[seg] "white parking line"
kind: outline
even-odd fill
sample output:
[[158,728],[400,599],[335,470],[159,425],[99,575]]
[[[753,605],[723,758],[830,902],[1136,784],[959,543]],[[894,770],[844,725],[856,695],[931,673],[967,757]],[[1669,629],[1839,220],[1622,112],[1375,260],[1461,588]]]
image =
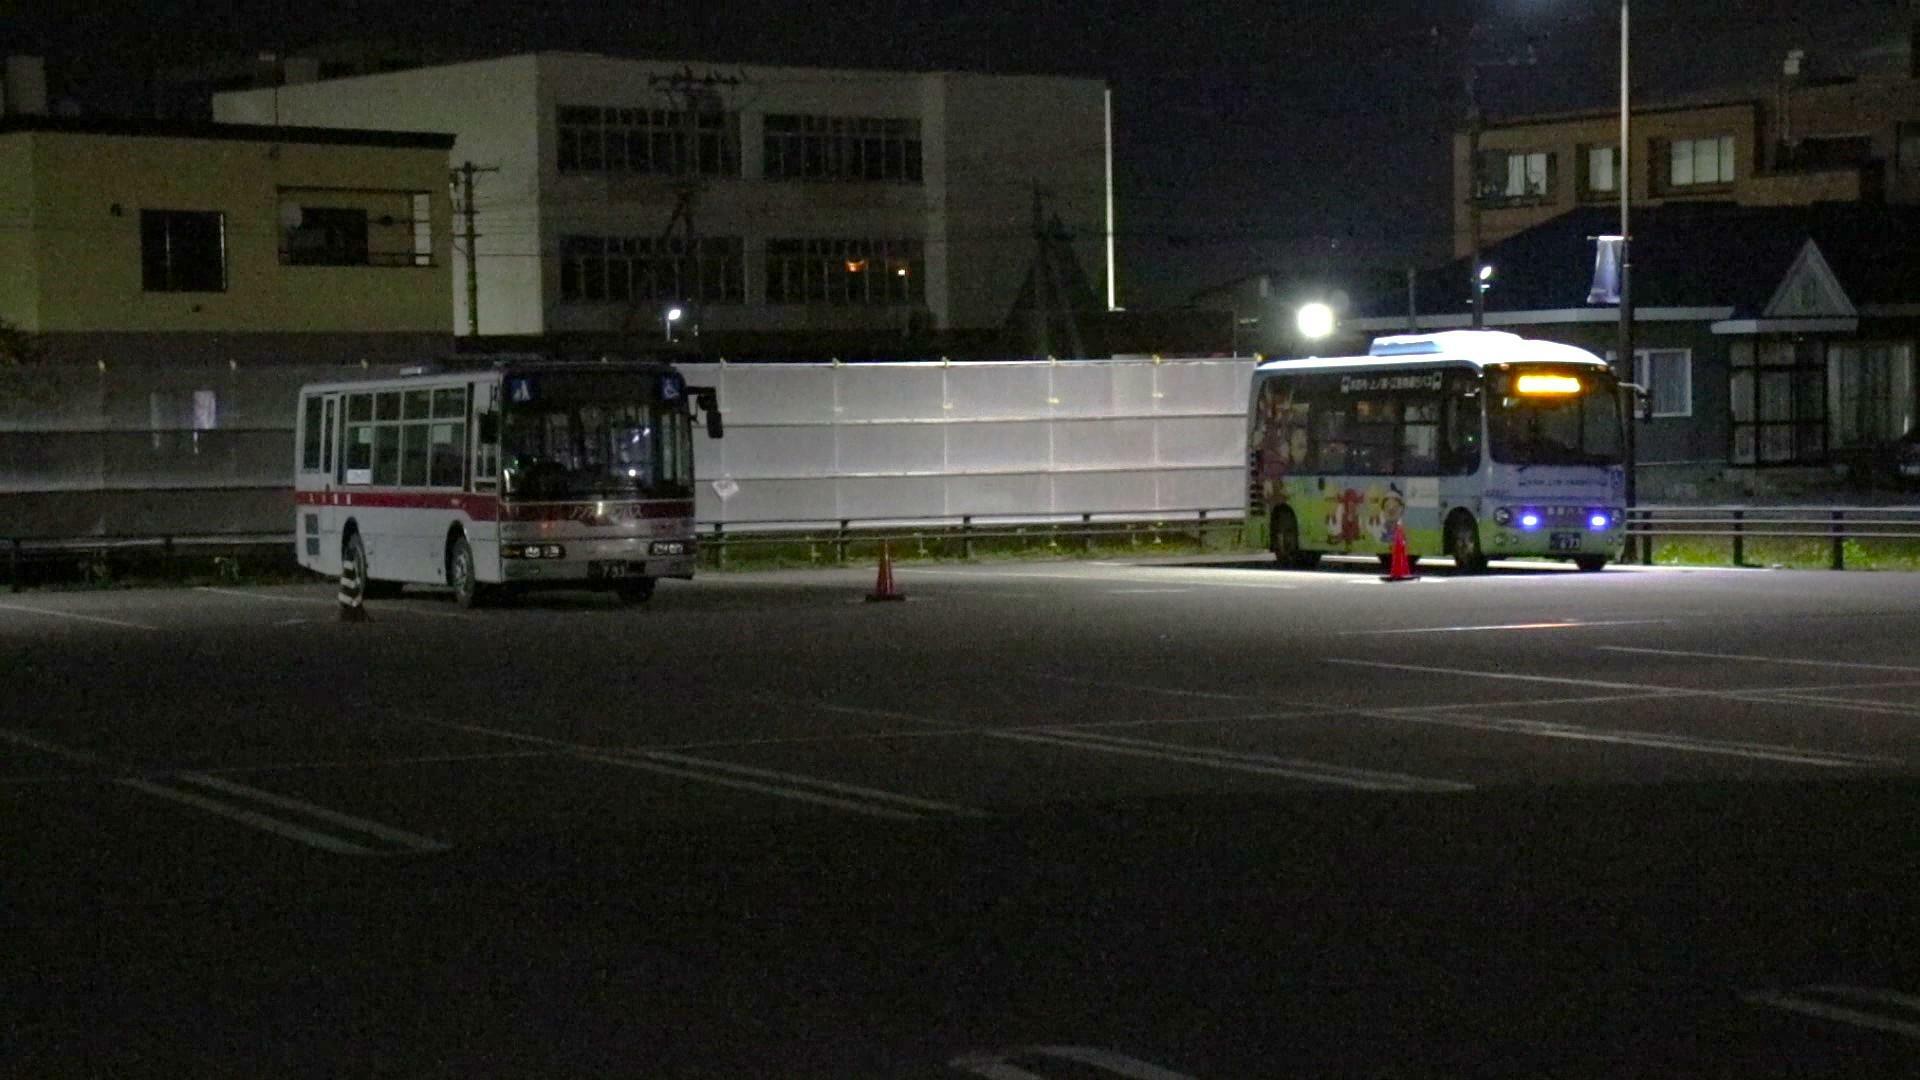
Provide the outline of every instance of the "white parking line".
[[820,788],[862,798],[891,803],[912,808],[966,817],[989,817],[981,811],[951,803],[905,795],[872,788],[740,764],[690,756],[659,750],[638,751],[639,756],[654,760],[801,785]]
[[[1834,985],[1819,985],[1788,992],[1753,992],[1741,994],[1741,999],[1750,1004],[1765,1006],[1869,1029],[1888,1032],[1920,1041],[1920,998],[1881,988]],[[1820,1000],[1809,994],[1820,994],[1840,1001]],[[1867,1011],[1884,1005],[1893,1007],[1883,1012]]]
[[1497,631],[1578,629],[1638,625],[1662,624],[1672,621],[1663,619],[1641,620],[1585,621],[1571,621],[1403,628],[1380,630],[1341,632],[1335,636],[1372,636]]
[[179,774],[180,780],[298,813],[351,831],[370,835],[416,852],[432,852],[448,850],[447,845],[429,838],[342,813],[286,796],[280,795],[201,773]]
[[[256,593],[248,591],[209,586],[198,586],[195,591],[229,597],[276,603],[291,603],[337,607],[339,600],[332,598],[298,597]],[[427,609],[402,603],[381,603],[377,610],[418,616],[470,620],[472,616],[463,613]]]
[[1139,757],[1362,790],[1453,792],[1472,790],[1471,784],[1301,760],[1110,736],[1069,729],[1005,730],[983,732],[987,737]]
[[[894,806],[912,806],[965,816],[985,816],[982,811],[818,778],[696,758],[660,751],[610,749],[562,741],[525,733],[412,716],[418,722],[562,750],[585,760],[666,775],[894,820],[921,821],[923,814]],[[783,783],[761,782],[776,779]],[[871,801],[855,802],[854,797]]]
[[36,615],[59,619],[66,619],[113,626],[121,628],[148,631],[157,631],[157,627],[140,623],[97,616],[50,610],[30,606],[0,603],[0,610]]
[[373,849],[244,808],[232,806],[217,800],[139,779],[127,778],[116,781],[120,785],[159,798],[190,806],[319,849],[337,854],[370,855],[377,853]]
[[1920,673],[1920,666],[1897,665],[1801,658],[1785,658],[1743,654],[1731,654],[1700,651],[1676,650],[1621,646],[1595,646],[1603,651],[1631,654],[1658,655],[1682,658],[1709,659],[1773,664],[1787,666],[1805,666],[1851,670],[1885,671],[1907,673]]
[[1579,686],[1626,691],[1656,691],[1682,695],[1688,694],[1713,693],[1646,684],[1498,672],[1490,672],[1444,667],[1393,663],[1349,658],[1327,658],[1325,662],[1333,664],[1472,678]]
[[1618,729],[1599,729],[1570,724],[1492,717],[1468,717],[1430,714],[1409,710],[1358,713],[1378,719],[1532,737],[1633,746],[1686,753],[1725,756],[1826,768],[1889,768],[1903,765],[1902,759],[1871,755],[1847,754],[1783,745],[1665,734]]

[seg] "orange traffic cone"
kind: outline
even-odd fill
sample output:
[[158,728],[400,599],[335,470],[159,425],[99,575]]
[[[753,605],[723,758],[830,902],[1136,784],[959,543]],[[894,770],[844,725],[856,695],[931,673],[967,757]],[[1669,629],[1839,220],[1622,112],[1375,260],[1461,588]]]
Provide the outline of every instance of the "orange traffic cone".
[[894,582],[890,554],[890,546],[883,543],[874,591],[866,596],[866,602],[905,601],[905,595],[897,589]]
[[1407,549],[1403,524],[1395,522],[1392,541],[1389,573],[1380,579],[1386,582],[1394,582],[1416,580],[1416,576],[1412,572]]

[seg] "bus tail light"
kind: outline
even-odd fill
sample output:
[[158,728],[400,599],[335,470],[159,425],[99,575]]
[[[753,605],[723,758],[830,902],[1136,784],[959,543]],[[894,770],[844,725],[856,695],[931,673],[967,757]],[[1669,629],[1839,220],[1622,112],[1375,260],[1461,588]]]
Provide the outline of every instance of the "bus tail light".
[[560,559],[565,557],[565,548],[558,544],[528,544],[524,545],[503,545],[501,554],[506,558],[541,559]]
[[691,541],[653,541],[650,546],[650,554],[658,556],[682,556],[690,553]]

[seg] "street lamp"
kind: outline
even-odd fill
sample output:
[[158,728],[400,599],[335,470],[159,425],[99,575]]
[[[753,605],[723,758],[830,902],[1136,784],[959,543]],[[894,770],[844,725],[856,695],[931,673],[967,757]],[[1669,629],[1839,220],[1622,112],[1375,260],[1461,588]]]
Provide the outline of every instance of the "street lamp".
[[1302,337],[1316,341],[1331,336],[1335,327],[1335,313],[1330,305],[1320,302],[1311,302],[1301,306],[1296,313],[1296,326]]
[[673,334],[675,324],[683,318],[684,313],[682,308],[675,306],[666,310],[663,319],[666,340],[671,343],[674,339]]

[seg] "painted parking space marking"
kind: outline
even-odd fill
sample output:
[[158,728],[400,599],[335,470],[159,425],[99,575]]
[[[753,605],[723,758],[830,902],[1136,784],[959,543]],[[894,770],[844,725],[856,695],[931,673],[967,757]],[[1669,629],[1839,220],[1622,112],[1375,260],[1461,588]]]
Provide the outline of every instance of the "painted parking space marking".
[[[335,598],[321,598],[258,593],[245,590],[208,586],[198,586],[194,591],[220,596],[264,602],[299,604],[313,606],[339,607],[339,601]],[[412,615],[450,619],[470,620],[474,617],[464,613],[429,609],[409,604],[404,601],[382,602],[379,609],[382,613],[393,612]]]
[[[121,787],[198,810],[331,853],[347,855],[377,855],[401,852],[424,853],[446,851],[448,846],[435,840],[306,802],[198,772],[182,772],[156,776],[122,775],[110,781]],[[14,731],[0,730],[0,737],[88,768],[138,774],[91,752],[63,746]],[[289,820],[267,813],[260,806],[291,813],[306,821]],[[353,835],[346,838],[317,827],[322,824]],[[369,845],[369,838],[391,845],[392,851]],[[227,798],[216,798],[209,790]]]
[[[1112,1050],[1092,1047],[1061,1045],[1022,1047],[1004,1051],[960,1055],[947,1062],[950,1068],[988,1080],[1050,1080],[1050,1076],[1088,1077],[1090,1073],[1133,1080],[1192,1080],[1196,1078]],[[1056,1068],[1035,1059],[1046,1059],[1065,1064],[1065,1072],[1033,1071]]]
[[157,631],[157,627],[141,623],[98,616],[52,610],[26,605],[0,603],[0,611],[4,611],[111,626],[119,628],[146,631]]
[[1884,664],[1799,658],[1785,658],[1754,655],[1622,646],[1595,646],[1602,651],[1629,654],[1668,656],[1672,657],[1762,663],[1785,666],[1803,666],[1852,670],[1920,673],[1920,666]]
[[1920,1042],[1920,997],[1884,988],[1831,984],[1820,984],[1783,991],[1755,991],[1741,994],[1741,1000],[1752,1005],[1772,1008],[1856,1027],[1892,1033]]
[[1646,684],[1503,672],[1491,672],[1436,666],[1394,663],[1351,658],[1326,658],[1325,663],[1342,665],[1482,679],[1579,686],[1626,691],[1660,691],[1678,695],[1697,694],[1713,695],[1714,691],[1697,691]]
[[1539,738],[1624,745],[1686,753],[1724,756],[1824,768],[1895,768],[1905,763],[1899,758],[1825,751],[1794,746],[1616,729],[1590,728],[1573,724],[1486,716],[1468,717],[1417,709],[1359,710],[1357,714],[1378,719]]
[[934,813],[952,816],[986,817],[985,811],[814,777],[692,757],[666,751],[596,747],[519,732],[412,716],[416,722],[557,749],[583,760],[739,790],[896,821],[919,821]]
[[1663,624],[1671,621],[1663,619],[1640,620],[1580,621],[1568,621],[1402,628],[1379,630],[1341,632],[1335,636],[1373,636],[1500,631],[1556,630]]
[[1472,790],[1472,785],[1463,782],[1356,768],[1321,762],[1253,753],[1187,746],[1181,744],[1122,737],[1067,728],[983,731],[987,737],[1126,756],[1132,756],[1346,788],[1380,791],[1457,792]]

